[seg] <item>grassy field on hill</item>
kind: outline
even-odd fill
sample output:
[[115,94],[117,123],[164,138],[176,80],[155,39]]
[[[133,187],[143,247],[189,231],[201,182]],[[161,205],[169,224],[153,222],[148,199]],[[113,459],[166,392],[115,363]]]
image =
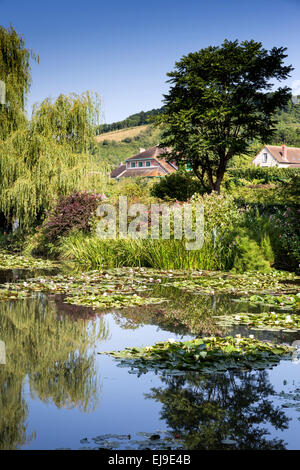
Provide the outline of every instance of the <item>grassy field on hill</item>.
[[132,138],[137,136],[147,129],[147,128],[151,126],[148,124],[147,125],[137,126],[129,128],[122,129],[114,131],[101,134],[96,137],[96,141],[99,143],[104,141],[105,140],[120,142],[124,140],[125,139]]

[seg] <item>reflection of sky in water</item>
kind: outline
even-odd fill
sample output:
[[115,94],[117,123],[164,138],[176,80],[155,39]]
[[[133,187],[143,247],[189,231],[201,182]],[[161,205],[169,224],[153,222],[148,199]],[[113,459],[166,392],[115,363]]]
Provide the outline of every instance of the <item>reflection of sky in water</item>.
[[282,408],[288,418],[291,418],[288,429],[282,432],[278,431],[273,431],[275,436],[284,440],[287,444],[287,449],[294,450],[300,450],[300,362],[294,362],[283,360],[279,365],[268,371],[270,381],[272,384],[276,393],[278,394],[282,392],[290,394],[297,398],[297,401],[292,398],[281,397],[277,396],[273,398],[275,404],[281,407],[286,404],[294,404],[295,406],[288,408]]

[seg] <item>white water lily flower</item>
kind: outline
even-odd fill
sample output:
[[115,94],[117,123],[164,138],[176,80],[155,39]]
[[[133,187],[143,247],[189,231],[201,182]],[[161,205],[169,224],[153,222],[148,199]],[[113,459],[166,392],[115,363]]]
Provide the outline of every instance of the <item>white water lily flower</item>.
[[240,320],[240,316],[238,315],[236,315],[235,318],[236,320]]
[[249,338],[254,339],[254,335],[249,335]]
[[168,342],[172,343],[176,343],[176,340],[172,338],[171,338],[167,340]]
[[288,322],[292,322],[292,319],[290,315],[287,315],[286,320],[284,321]]

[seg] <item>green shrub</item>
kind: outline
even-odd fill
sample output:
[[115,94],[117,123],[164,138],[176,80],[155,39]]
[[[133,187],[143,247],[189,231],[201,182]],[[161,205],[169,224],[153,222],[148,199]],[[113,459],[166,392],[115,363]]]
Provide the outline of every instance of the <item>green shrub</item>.
[[202,188],[200,182],[188,173],[181,171],[177,171],[177,172],[161,178],[159,182],[155,183],[152,188],[151,193],[154,197],[170,200],[171,199],[181,201],[187,201],[194,193],[201,192]]
[[233,250],[232,248],[233,262],[232,271],[238,273],[242,273],[248,271],[255,271],[266,272],[270,271],[270,264],[265,258],[260,247],[255,240],[251,239],[247,236],[237,237]]

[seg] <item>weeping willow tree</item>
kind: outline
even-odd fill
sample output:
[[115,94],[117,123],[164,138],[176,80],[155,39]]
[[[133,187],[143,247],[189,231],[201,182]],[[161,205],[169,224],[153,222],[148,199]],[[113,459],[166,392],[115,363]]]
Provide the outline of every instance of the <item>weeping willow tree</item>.
[[86,92],[80,95],[73,94],[65,95],[61,94],[53,103],[50,98],[45,99],[40,105],[34,106],[31,122],[31,129],[32,133],[45,137],[51,141],[61,144],[67,144],[73,152],[78,153],[89,152],[95,145],[95,140],[96,128],[99,124],[100,100],[99,95]]
[[95,125],[99,111],[99,100],[88,92],[79,95],[59,96],[54,103],[47,99],[34,109],[32,119],[28,128],[15,131],[5,140],[0,143],[0,209],[8,221],[18,218],[22,229],[26,231],[39,222],[47,210],[51,209],[57,197],[79,190],[93,190],[105,192],[108,179],[102,167],[98,170],[89,151],[93,146],[95,131]]
[[5,84],[5,100],[4,104],[0,104],[0,139],[4,139],[8,137],[10,133],[26,125],[27,121],[24,109],[25,108],[26,96],[30,88],[31,82],[31,71],[30,62],[33,60],[38,62],[39,58],[33,52],[25,47],[25,41],[23,36],[18,34],[11,25],[7,30],[0,25],[0,80]]

